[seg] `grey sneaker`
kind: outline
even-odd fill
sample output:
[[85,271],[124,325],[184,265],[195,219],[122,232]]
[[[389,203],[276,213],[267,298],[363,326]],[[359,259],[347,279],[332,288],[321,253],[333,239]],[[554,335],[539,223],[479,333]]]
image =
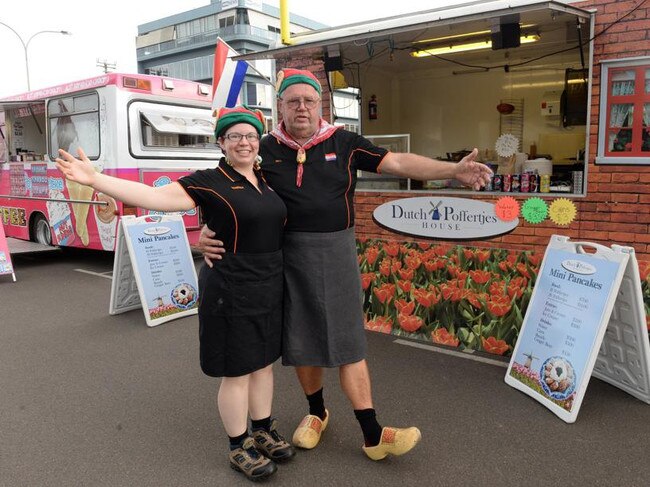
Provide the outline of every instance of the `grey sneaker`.
[[241,447],[231,451],[229,455],[230,465],[233,469],[244,474],[248,478],[253,481],[265,478],[271,475],[277,471],[277,465],[271,460],[262,455],[255,447],[253,439],[249,437],[243,443]]
[[269,431],[263,429],[257,430],[253,430],[252,434],[257,450],[273,461],[280,462],[284,462],[290,460],[295,454],[295,449],[287,442],[283,436],[278,433],[277,428],[278,423],[276,419],[273,419],[270,426]]

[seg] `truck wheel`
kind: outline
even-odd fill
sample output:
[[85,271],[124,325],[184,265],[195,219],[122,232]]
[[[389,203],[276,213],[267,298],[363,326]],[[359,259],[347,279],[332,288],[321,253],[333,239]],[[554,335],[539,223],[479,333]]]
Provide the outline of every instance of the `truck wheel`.
[[45,217],[41,215],[37,215],[33,221],[32,230],[32,240],[38,243],[45,245],[52,246],[52,237],[50,225]]

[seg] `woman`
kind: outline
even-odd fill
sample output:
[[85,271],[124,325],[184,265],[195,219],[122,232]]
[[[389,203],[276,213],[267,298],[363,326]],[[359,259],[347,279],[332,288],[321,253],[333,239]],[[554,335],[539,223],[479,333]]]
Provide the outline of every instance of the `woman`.
[[[275,462],[287,460],[295,455],[294,448],[278,433],[276,420],[271,419],[273,387],[272,363],[278,359],[281,351],[283,278],[281,245],[283,228],[286,218],[286,206],[260,175],[258,164],[259,140],[263,132],[264,120],[261,112],[241,107],[223,108],[217,114],[215,134],[226,156],[220,162],[218,168],[198,171],[166,186],[154,187],[97,173],[83,151],[79,150],[80,161],[62,149],[55,163],[67,179],[86,185],[131,205],[158,211],[180,211],[200,207],[207,225],[224,243],[226,251],[220,264],[211,268],[204,265],[199,276],[200,298],[199,315],[201,368],[206,375],[222,378],[217,400],[219,412],[230,441],[230,466],[254,480],[272,475],[277,469]],[[248,412],[251,418],[252,434],[248,430]]]

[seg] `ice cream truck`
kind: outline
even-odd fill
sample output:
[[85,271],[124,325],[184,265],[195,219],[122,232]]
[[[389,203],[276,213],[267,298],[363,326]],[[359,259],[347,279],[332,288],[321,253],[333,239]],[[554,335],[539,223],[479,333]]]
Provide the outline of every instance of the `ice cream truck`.
[[[123,215],[145,215],[153,212],[124,204],[87,186],[65,180],[56,168],[54,162],[60,148],[75,154],[80,147],[84,150],[98,172],[155,186],[167,184],[194,170],[215,166],[221,154],[214,138],[210,86],[190,81],[144,75],[111,73],[96,77],[0,99],[0,216],[7,236],[51,245],[106,250],[114,250],[118,220]],[[191,241],[198,235],[200,216],[196,209],[182,215]]]

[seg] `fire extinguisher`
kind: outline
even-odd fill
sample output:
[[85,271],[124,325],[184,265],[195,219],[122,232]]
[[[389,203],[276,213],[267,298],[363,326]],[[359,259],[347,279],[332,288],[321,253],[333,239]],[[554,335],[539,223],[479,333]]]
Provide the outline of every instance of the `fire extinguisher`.
[[370,98],[368,105],[368,119],[373,120],[378,118],[378,112],[377,99],[376,95],[372,94]]

